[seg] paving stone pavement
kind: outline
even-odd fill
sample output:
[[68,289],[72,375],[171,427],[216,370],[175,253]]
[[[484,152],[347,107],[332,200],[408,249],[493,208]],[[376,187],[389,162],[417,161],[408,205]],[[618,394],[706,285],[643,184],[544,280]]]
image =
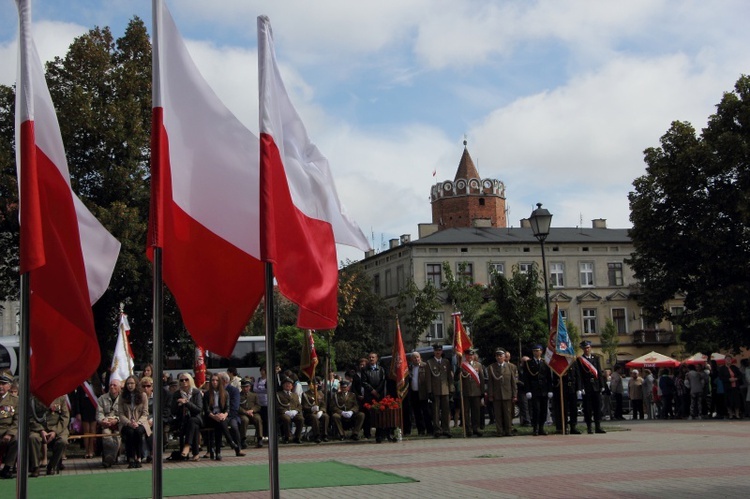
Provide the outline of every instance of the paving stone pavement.
[[[578,435],[518,436],[507,438],[489,436],[492,431],[488,427],[483,438],[434,438],[405,439],[401,442],[376,444],[372,441],[280,446],[278,459],[283,463],[335,460],[418,479],[415,483],[327,488],[280,490],[281,498],[379,497],[398,498],[428,497],[432,499],[447,498],[571,498],[740,498],[750,496],[750,420],[732,421],[646,421],[605,422],[606,435]],[[204,460],[199,463],[166,463],[165,467],[217,466],[267,463],[268,453],[265,449],[249,449],[245,458],[229,458],[219,463]],[[131,472],[121,465],[104,471],[96,460],[68,459],[66,473]],[[269,497],[269,491],[254,493],[217,494],[210,496],[224,499]]]

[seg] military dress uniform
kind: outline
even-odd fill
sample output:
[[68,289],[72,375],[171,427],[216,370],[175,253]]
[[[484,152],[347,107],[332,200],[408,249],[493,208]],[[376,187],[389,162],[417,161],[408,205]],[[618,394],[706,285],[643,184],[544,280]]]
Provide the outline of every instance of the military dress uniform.
[[[599,359],[596,355],[585,355],[580,356],[587,360],[591,366],[587,366],[579,357],[576,362],[578,374],[583,395],[582,400],[584,417],[587,427],[588,434],[595,433],[592,429],[592,419],[595,425],[595,429],[596,433],[607,433],[601,427],[601,395],[605,385]],[[585,348],[592,346],[588,340],[581,343],[581,347]]]
[[[473,375],[461,369],[460,371],[462,396],[463,397],[464,407],[463,421],[466,426],[466,433],[468,437],[472,434],[478,437],[482,435],[479,430],[480,425],[481,401],[484,394],[484,383],[485,383],[483,366],[478,361],[472,360],[468,362],[477,373],[479,379],[479,383],[474,379]],[[473,350],[466,355],[474,355]]]
[[293,440],[296,443],[301,443],[301,436],[304,425],[304,421],[301,403],[297,394],[290,390],[288,391],[281,391],[277,393],[277,414],[283,434],[283,438],[282,443],[288,443],[292,437],[291,432],[291,426],[293,422],[295,426],[295,432]]
[[[18,397],[7,391],[0,400],[0,455],[4,450],[3,468],[0,472],[0,478],[12,479],[11,468],[15,466],[17,453],[18,411]],[[0,382],[11,383],[10,378],[0,374]]]
[[434,436],[438,438],[441,434],[451,438],[449,423],[450,419],[450,411],[449,396],[453,394],[455,389],[453,372],[450,361],[443,357],[439,359],[433,357],[427,361],[427,390],[429,395],[433,401],[433,418]]
[[513,415],[513,406],[514,402],[517,398],[517,380],[513,370],[508,362],[500,363],[496,362],[488,367],[488,389],[489,399],[493,404],[496,426],[498,434],[505,436],[511,436],[511,427]]
[[[245,444],[246,435],[248,427],[251,423],[254,426],[256,434],[256,447],[262,447],[263,433],[263,423],[261,415],[261,407],[258,398],[258,394],[251,391],[247,392],[240,392],[240,431],[242,443],[241,446]],[[248,414],[252,410],[252,415]]]
[[325,404],[325,395],[322,390],[318,389],[313,392],[313,390],[309,390],[302,395],[302,403],[303,415],[306,423],[311,427],[313,438],[316,442],[329,441],[327,436],[329,424],[329,416],[326,411]]
[[[562,377],[554,375],[552,383],[553,401],[556,426],[559,433],[563,432],[564,424],[570,427],[569,434],[580,434],[580,431],[576,428],[578,416],[577,400],[577,393],[580,389],[579,379],[577,373],[576,365],[571,365]],[[560,383],[562,383],[562,398],[564,405],[565,415],[561,415]]]
[[530,358],[524,361],[522,365],[522,375],[524,379],[524,385],[526,392],[526,397],[529,403],[531,411],[531,418],[534,435],[545,435],[544,426],[547,417],[548,401],[548,395],[551,391],[551,371],[549,367],[543,359]]
[[[46,440],[48,449],[52,452],[47,465],[47,475],[53,475],[59,472],[63,454],[68,444],[70,414],[64,395],[55,399],[50,405],[46,406],[34,396],[31,401],[31,415],[29,425],[30,465],[31,477],[39,476],[39,466],[42,443]],[[49,437],[54,431],[54,437]]]
[[[97,422],[100,423],[106,419],[113,418],[119,422],[119,395],[112,400],[111,393],[107,392],[98,398],[96,417]],[[102,461],[104,467],[108,467],[115,463],[116,461],[120,445],[120,436],[106,436],[102,438]],[[111,428],[100,427],[103,435],[111,435],[113,432]]]
[[[334,394],[332,402],[332,418],[340,439],[344,441],[344,423],[349,423],[352,427],[352,440],[359,440],[359,434],[365,421],[365,414],[360,410],[356,395],[350,391],[343,390]],[[347,382],[343,380],[342,387]]]

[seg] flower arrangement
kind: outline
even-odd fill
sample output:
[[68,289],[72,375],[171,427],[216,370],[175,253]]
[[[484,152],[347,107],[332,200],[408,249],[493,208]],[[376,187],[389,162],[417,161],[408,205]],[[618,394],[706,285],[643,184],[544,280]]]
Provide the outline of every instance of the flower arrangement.
[[382,399],[378,401],[375,401],[371,404],[365,402],[364,407],[368,410],[372,409],[378,411],[385,411],[389,409],[400,409],[402,406],[402,402],[400,398],[394,398],[390,396],[387,396]]

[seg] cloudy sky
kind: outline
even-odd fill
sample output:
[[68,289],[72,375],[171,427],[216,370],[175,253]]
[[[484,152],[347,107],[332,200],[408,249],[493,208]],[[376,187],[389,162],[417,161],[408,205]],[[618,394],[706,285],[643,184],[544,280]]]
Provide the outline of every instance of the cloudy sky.
[[[644,173],[643,149],[656,145],[673,120],[689,121],[700,130],[725,91],[730,91],[740,75],[750,73],[750,5],[747,1],[661,0],[598,1],[386,0],[363,2],[347,0],[213,0],[166,0],[199,68],[224,102],[254,133],[258,131],[256,16],[269,15],[275,33],[277,55],[288,90],[313,139],[331,163],[341,199],[376,247],[401,234],[417,235],[417,224],[432,221],[428,194],[434,182],[453,178],[462,152],[464,136],[481,176],[505,181],[510,224],[517,227],[539,201],[554,214],[553,227],[589,226],[593,218],[607,218],[609,227],[630,227],[627,195],[634,179]],[[34,34],[43,59],[64,55],[73,39],[95,26],[109,26],[118,38],[129,20],[137,14],[151,30],[150,0],[35,0],[33,6]],[[8,85],[15,81],[17,16],[13,0],[0,1],[0,83]],[[340,249],[339,258],[362,259],[361,252]]]

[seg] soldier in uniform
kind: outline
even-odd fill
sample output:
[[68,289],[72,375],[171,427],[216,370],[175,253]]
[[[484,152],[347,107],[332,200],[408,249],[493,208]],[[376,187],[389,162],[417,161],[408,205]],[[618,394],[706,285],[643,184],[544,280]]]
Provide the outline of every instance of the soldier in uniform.
[[583,350],[582,358],[589,362],[586,364],[581,358],[577,359],[577,368],[583,395],[583,411],[588,433],[593,435],[592,424],[592,418],[595,425],[595,433],[607,433],[601,426],[601,395],[604,390],[604,377],[600,365],[599,358],[591,353],[591,342],[585,339],[580,345]]
[[291,437],[291,424],[295,423],[295,432],[293,440],[294,443],[301,443],[301,436],[304,424],[301,403],[297,394],[292,391],[294,383],[292,379],[287,377],[282,380],[282,391],[277,393],[277,414],[283,434],[282,443],[289,443]]
[[31,415],[29,427],[30,463],[30,477],[38,477],[40,473],[39,466],[42,443],[46,443],[51,452],[46,471],[48,476],[56,474],[62,469],[62,457],[67,447],[69,431],[68,426],[70,422],[70,414],[64,395],[57,398],[47,407],[33,396],[31,402]]
[[328,441],[328,437],[329,417],[326,411],[325,402],[325,392],[324,394],[322,379],[315,377],[316,389],[309,390],[302,395],[302,403],[303,415],[306,423],[311,426],[314,442],[319,443],[322,441]]
[[356,441],[360,439],[359,433],[364,423],[365,418],[365,414],[359,410],[359,406],[355,394],[350,392],[351,383],[347,380],[342,380],[340,384],[340,391],[334,394],[332,408],[332,418],[339,435],[339,440],[344,440],[344,423],[347,422],[353,426],[351,439]]
[[484,370],[482,365],[476,359],[476,350],[472,348],[468,348],[464,353],[467,357],[468,364],[476,371],[478,378],[478,382],[471,373],[460,370],[462,396],[463,398],[464,413],[462,419],[466,425],[466,436],[474,435],[479,438],[482,435],[479,430],[481,402],[484,392]]
[[[555,419],[558,433],[563,433],[564,425],[569,425],[569,434],[580,434],[580,431],[576,428],[578,416],[577,399],[577,394],[580,390],[579,380],[577,374],[577,370],[575,365],[571,365],[562,377],[554,375],[552,383],[552,387]],[[565,415],[561,415],[560,386],[562,382],[562,393],[565,411]]]
[[246,449],[246,435],[248,427],[251,423],[254,426],[256,434],[256,447],[261,449],[263,438],[263,423],[261,415],[261,407],[257,396],[259,395],[250,390],[253,384],[250,380],[241,380],[240,407],[239,411],[240,417],[240,433],[242,442],[241,447]]
[[[409,389],[407,397],[410,401],[411,408],[413,413],[419,435],[429,434],[433,433],[433,425],[429,407],[427,385],[427,364],[421,360],[421,355],[417,352],[411,353],[411,364],[407,378]],[[409,418],[408,414],[404,414],[404,425]]]
[[0,471],[0,478],[4,479],[8,479],[12,478],[12,469],[15,465],[17,452],[18,412],[18,397],[10,392],[12,381],[11,375],[4,373],[0,373],[0,454],[4,454],[3,467]]
[[530,404],[531,412],[531,417],[534,435],[546,435],[544,428],[547,415],[547,410],[548,398],[552,398],[551,387],[551,370],[542,357],[542,346],[538,344],[533,347],[532,352],[533,358],[525,360],[522,366],[522,373],[524,380],[524,386],[526,390],[526,398]]
[[[121,381],[113,377],[110,381],[108,392],[99,397],[97,405],[96,419],[98,424],[102,430],[102,434],[109,435],[117,431],[119,424],[119,397],[121,390]],[[120,445],[120,436],[102,437],[102,461],[103,467],[108,468],[112,466],[116,461]]]
[[433,358],[428,360],[427,365],[427,389],[428,395],[433,403],[433,415],[434,437],[437,438],[443,435],[450,438],[452,436],[449,429],[450,411],[449,396],[453,394],[455,389],[452,367],[450,361],[442,356],[443,352],[443,346],[438,344],[433,346],[434,354]]
[[517,399],[517,380],[513,370],[510,365],[505,359],[506,351],[500,348],[495,351],[496,362],[488,367],[488,386],[489,400],[493,403],[493,407],[495,415],[495,421],[498,434],[504,436],[511,436],[511,426],[513,414],[513,406]]

